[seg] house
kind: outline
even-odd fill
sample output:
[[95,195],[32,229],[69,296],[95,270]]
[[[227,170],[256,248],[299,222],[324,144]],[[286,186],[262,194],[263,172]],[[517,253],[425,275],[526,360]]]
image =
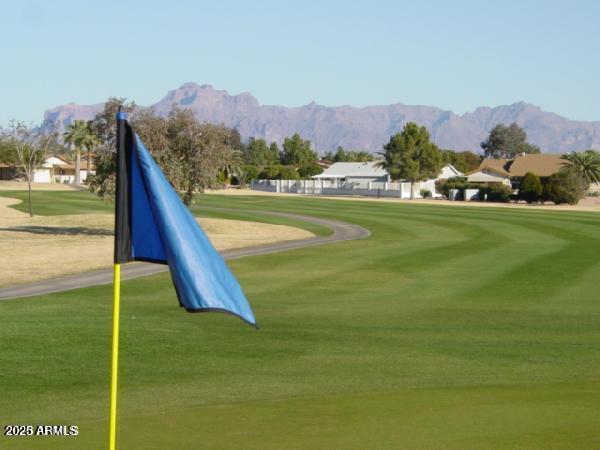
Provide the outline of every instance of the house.
[[[60,156],[49,156],[40,167],[35,172],[34,170],[33,181],[39,183],[73,183],[75,179],[75,167],[74,163]],[[82,182],[86,181],[88,175],[87,172],[87,161],[83,160],[82,159],[80,167],[80,176]],[[91,175],[95,174],[95,167],[92,163],[90,173]]]
[[500,183],[511,186],[510,175],[506,167],[509,160],[505,159],[496,159],[486,158],[481,162],[479,167],[473,171],[467,173],[466,175],[469,182],[480,183]]
[[441,168],[440,173],[436,179],[436,180],[443,179],[447,179],[455,177],[460,177],[464,176],[464,174],[456,169],[453,165],[449,164],[448,164]]
[[522,178],[529,172],[533,173],[543,179],[549,177],[564,167],[566,161],[561,158],[561,155],[553,154],[525,154],[517,156],[509,166],[509,170],[511,177],[511,181],[513,188],[519,188]]
[[[343,181],[353,183],[365,184],[375,182],[390,182],[390,176],[386,169],[377,166],[378,162],[337,162],[328,167],[321,174],[313,176],[312,179],[320,180]],[[449,164],[442,168],[439,175],[433,181],[440,179],[446,179],[465,175]]]
[[478,168],[471,172],[467,173],[467,178],[469,182],[483,183],[502,183],[517,189],[520,185],[522,178],[529,172],[533,173],[541,178],[546,178],[559,171],[564,165],[564,160],[561,159],[561,155],[549,154],[521,154],[513,159],[493,159],[487,158],[483,160]]
[[318,180],[341,181],[352,183],[389,182],[389,173],[384,169],[377,166],[377,162],[336,162],[327,168],[320,174],[313,176],[312,179]]
[[17,175],[17,171],[15,166],[14,164],[10,164],[0,163],[0,180],[10,180],[14,179]]

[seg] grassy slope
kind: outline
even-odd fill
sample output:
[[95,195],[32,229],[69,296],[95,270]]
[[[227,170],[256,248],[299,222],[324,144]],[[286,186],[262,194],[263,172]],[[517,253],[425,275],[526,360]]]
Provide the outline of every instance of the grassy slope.
[[[371,239],[233,261],[231,265],[251,301],[262,328],[258,332],[225,315],[189,315],[179,310],[167,274],[123,283],[120,443],[126,449],[263,449],[532,448],[600,448],[598,405],[600,401],[600,306],[597,293],[600,246],[600,215],[532,210],[488,209],[292,198],[206,196],[199,205],[298,212],[356,222],[373,231]],[[106,436],[111,288],[96,287],[38,298],[0,302],[0,423],[76,423],[83,433],[77,438],[0,439],[0,448],[38,449],[103,448]]]

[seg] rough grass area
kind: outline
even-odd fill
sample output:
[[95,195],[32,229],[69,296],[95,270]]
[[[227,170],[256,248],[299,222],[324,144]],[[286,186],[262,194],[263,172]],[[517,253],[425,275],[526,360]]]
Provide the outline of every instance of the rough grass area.
[[[21,199],[0,197],[0,252],[10,264],[0,265],[0,287],[39,280],[111,266],[113,257],[113,239],[114,215],[109,213],[51,215],[47,216],[37,215],[32,218],[26,213],[16,210],[15,206],[22,208]],[[201,217],[197,219],[217,250],[221,251],[230,249],[256,246],[278,242],[311,238],[313,234],[297,227],[252,221],[224,219],[215,217]]]
[[[119,444],[124,449],[506,449],[600,449],[600,345],[600,302],[597,295],[600,276],[600,215],[593,213],[453,207],[312,199],[210,195],[200,198],[197,206],[224,207],[239,211],[272,210],[310,214],[359,224],[373,231],[372,238],[232,261],[231,266],[250,299],[261,327],[258,331],[227,315],[187,314],[179,309],[168,274],[123,283]],[[4,424],[78,424],[82,433],[76,438],[0,438],[0,449],[63,449],[104,448],[107,432],[111,292],[108,286],[0,303],[0,413]]]

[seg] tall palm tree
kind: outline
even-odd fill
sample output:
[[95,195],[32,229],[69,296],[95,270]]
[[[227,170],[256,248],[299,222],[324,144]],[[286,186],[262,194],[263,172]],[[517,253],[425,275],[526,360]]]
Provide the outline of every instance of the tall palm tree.
[[87,122],[82,120],[76,120],[66,127],[66,130],[63,134],[64,142],[73,146],[74,146],[76,154],[75,163],[75,184],[80,186],[81,182],[80,176],[81,154],[81,150],[88,134],[89,127]]
[[564,166],[571,167],[585,179],[588,184],[596,183],[600,183],[600,153],[593,150],[588,150],[583,152],[573,152],[563,155],[561,158],[565,160]]
[[86,183],[89,184],[89,180],[91,168],[91,153],[94,148],[100,143],[100,139],[94,131],[91,126],[91,120],[86,123],[87,127],[87,132],[82,140],[82,144],[85,148],[87,152],[86,158],[87,162]]
[[243,174],[243,155],[241,151],[232,148],[228,148],[223,156],[223,159],[221,169],[222,172],[226,181],[233,175],[237,176],[239,179]]

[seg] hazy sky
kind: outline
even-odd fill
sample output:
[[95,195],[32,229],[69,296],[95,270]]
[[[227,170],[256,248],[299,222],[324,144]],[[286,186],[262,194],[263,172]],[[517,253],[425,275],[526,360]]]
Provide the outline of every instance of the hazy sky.
[[395,103],[434,105],[463,114],[481,105],[494,106],[524,100],[573,119],[600,120],[600,2],[596,1],[396,1],[211,1],[66,1],[2,0],[0,7],[1,76],[0,91],[0,125],[12,118],[39,122],[45,109],[70,102],[85,104],[102,102],[109,96],[123,96],[145,105],[156,102],[168,91],[188,81],[211,85],[234,94],[250,90],[261,103],[297,106],[313,101],[327,105],[349,104],[358,106]]

